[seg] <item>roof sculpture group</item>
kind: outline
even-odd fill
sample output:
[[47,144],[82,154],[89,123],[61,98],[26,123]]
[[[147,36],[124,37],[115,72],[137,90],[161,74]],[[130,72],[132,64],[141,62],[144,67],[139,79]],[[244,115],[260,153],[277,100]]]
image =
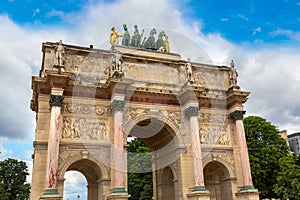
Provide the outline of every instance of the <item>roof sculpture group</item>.
[[169,44],[168,37],[164,31],[162,31],[158,34],[158,38],[156,41],[154,35],[157,34],[156,30],[154,27],[150,32],[148,38],[144,37],[142,42],[143,33],[144,35],[144,29],[140,35],[137,25],[134,25],[134,33],[131,38],[126,24],[123,25],[124,30],[124,34],[122,35],[118,35],[120,34],[116,31],[115,27],[112,27],[110,37],[110,44],[113,45],[118,45],[118,38],[123,36],[122,41],[122,45],[134,47],[147,49],[156,50],[163,52],[170,52],[170,48]]

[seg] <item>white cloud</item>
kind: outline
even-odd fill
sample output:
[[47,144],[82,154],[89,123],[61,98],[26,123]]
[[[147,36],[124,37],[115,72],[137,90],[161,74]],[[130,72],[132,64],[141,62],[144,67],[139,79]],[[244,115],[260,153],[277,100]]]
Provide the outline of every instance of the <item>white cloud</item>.
[[261,32],[261,27],[258,27],[254,29],[252,35],[257,35],[255,34]]
[[33,11],[33,17],[37,15],[38,13],[39,15],[40,10],[41,9],[37,8]]
[[243,15],[242,14],[238,14],[237,17],[245,21],[249,21],[249,19]]
[[273,37],[280,36],[284,36],[288,38],[293,40],[300,41],[300,34],[299,30],[298,32],[288,29],[284,29],[278,28],[278,29],[269,33],[271,37],[272,35]]

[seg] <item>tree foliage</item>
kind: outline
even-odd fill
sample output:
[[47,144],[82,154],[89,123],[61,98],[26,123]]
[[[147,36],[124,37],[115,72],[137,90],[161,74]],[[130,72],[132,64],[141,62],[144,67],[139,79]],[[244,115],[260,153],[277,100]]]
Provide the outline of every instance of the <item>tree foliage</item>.
[[128,192],[131,196],[130,200],[147,200],[152,198],[153,194],[152,170],[151,154],[149,148],[139,139],[135,138],[135,139],[129,142],[128,151]]
[[252,172],[252,176],[254,185],[261,193],[261,198],[280,198],[279,194],[275,193],[273,189],[275,184],[277,183],[277,177],[280,170],[280,165],[278,161],[282,158],[288,156],[289,150],[286,141],[282,138],[278,129],[273,125],[269,122],[262,118],[257,116],[251,116],[244,119],[244,124],[247,142],[249,154],[249,158]]
[[276,178],[277,182],[274,186],[274,190],[276,194],[277,194],[284,200],[300,200],[300,157],[291,156],[287,156],[282,158],[279,160],[280,172],[279,170],[278,175]]
[[26,181],[26,176],[29,175],[27,167],[25,162],[16,160],[14,159],[9,158],[3,161],[0,161],[0,188],[1,200],[24,200],[29,199],[30,190],[30,186]]

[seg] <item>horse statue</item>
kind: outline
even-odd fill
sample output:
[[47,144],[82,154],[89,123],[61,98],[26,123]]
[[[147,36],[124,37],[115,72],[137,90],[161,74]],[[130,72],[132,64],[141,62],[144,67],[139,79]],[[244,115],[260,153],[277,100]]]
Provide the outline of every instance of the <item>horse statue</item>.
[[128,31],[127,25],[125,24],[123,24],[124,32],[125,30],[122,41],[122,45],[127,46],[129,46],[130,42],[130,35]]
[[134,35],[132,36],[130,46],[135,47],[136,47],[140,48],[141,46],[141,39],[144,33],[144,30],[142,30],[142,34],[139,33],[138,26],[136,25],[134,25]]
[[156,50],[156,46],[154,34],[156,34],[157,33],[155,28],[153,28],[150,32],[149,36],[145,42],[144,44],[143,42],[143,48],[148,49]]
[[156,42],[156,49],[160,50],[160,51],[164,52],[166,51],[166,47],[165,43],[163,39],[163,37],[167,36],[166,35],[164,31],[162,31],[158,34],[158,38]]

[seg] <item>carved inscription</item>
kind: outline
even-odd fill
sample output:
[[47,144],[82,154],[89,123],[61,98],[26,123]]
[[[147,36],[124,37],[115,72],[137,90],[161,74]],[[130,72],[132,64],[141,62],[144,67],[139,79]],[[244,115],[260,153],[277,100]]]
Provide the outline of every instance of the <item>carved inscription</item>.
[[205,87],[211,89],[215,89],[226,90],[227,87],[228,89],[228,77],[225,81],[224,74],[225,73],[215,70],[207,71],[209,70],[204,71],[200,71],[199,69],[197,70],[196,70],[194,74],[195,82],[203,87]]
[[88,140],[97,140],[95,141],[103,140],[107,140],[108,136],[107,127],[107,121],[105,120],[89,119],[82,118],[78,118],[64,117],[63,120],[62,139],[67,139]]

